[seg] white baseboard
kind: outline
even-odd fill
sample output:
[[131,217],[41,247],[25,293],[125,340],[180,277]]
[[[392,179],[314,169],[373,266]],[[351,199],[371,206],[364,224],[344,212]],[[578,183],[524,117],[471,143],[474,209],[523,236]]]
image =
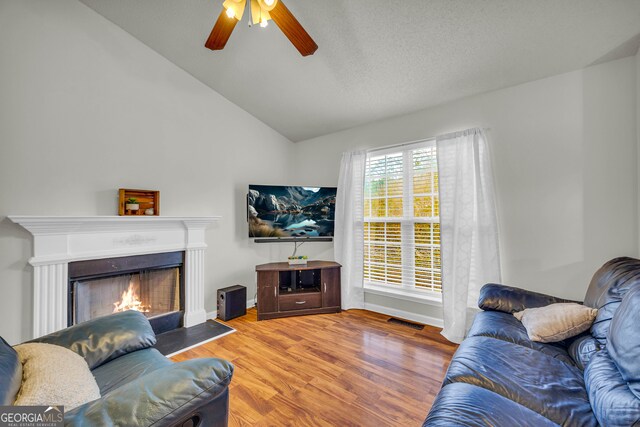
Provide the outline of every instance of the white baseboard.
[[[206,315],[207,319],[216,319],[217,317],[217,310],[214,311],[210,312],[209,311]],[[247,309],[251,308],[255,306],[255,302],[253,298],[251,300],[247,300],[246,303],[246,307]]]
[[[406,311],[369,303],[365,302],[364,309],[375,312],[380,313],[399,318],[436,327],[443,328],[443,320],[439,318],[428,316]],[[207,319],[215,319],[217,316],[217,311],[207,312]],[[253,299],[246,301],[246,308],[248,309],[254,307],[255,303]]]
[[365,302],[363,309],[384,314],[402,319],[441,328],[443,327],[443,321],[442,319],[406,311],[387,307],[375,304],[367,303]]

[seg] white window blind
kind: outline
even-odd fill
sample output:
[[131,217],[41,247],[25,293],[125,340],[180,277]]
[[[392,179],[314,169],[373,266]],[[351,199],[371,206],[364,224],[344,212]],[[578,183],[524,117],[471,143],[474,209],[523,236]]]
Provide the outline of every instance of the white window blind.
[[439,216],[437,159],[435,141],[431,140],[369,153],[366,160],[364,208],[364,275],[365,285],[383,286],[392,289],[441,293],[440,229]]

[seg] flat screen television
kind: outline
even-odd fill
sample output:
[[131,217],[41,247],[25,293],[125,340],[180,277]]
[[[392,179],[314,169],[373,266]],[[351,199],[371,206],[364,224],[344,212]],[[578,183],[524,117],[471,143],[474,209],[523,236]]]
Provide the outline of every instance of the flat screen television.
[[247,197],[248,220],[249,226],[249,238],[293,238],[308,239],[333,237],[334,233],[335,205],[337,191],[336,187],[314,187],[263,185],[250,185]]

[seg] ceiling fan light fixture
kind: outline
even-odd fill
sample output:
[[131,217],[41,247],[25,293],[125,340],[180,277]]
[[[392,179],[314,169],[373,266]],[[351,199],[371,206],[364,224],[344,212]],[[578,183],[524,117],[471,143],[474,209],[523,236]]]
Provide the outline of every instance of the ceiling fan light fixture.
[[236,18],[239,22],[242,18],[246,5],[246,0],[225,0],[222,6],[226,9],[226,13],[229,18]]
[[275,8],[278,2],[278,0],[257,0],[258,3],[262,11],[264,11],[269,12]]
[[260,26],[263,28],[267,27],[268,23],[268,22],[271,18],[269,13],[267,11],[261,10],[260,15]]
[[[249,0],[250,4],[251,22],[264,28],[268,25],[268,21],[272,19],[280,30],[299,52],[303,56],[312,55],[319,47],[281,0]],[[205,44],[206,48],[213,50],[220,50],[224,48],[236,25],[242,18],[248,0],[224,0],[222,10]]]
[[250,0],[251,20],[253,25],[259,24],[263,28],[267,26],[268,22],[271,18],[268,11],[261,7],[261,3],[257,0]]
[[260,23],[261,11],[260,5],[259,4],[257,0],[250,0],[250,4],[251,20],[252,24],[255,25]]

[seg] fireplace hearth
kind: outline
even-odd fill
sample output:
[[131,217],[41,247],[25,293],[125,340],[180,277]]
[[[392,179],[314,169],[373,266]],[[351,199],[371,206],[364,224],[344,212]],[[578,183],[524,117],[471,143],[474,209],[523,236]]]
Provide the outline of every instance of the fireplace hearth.
[[184,282],[183,277],[184,251],[158,254],[142,255],[83,261],[69,263],[68,326],[79,323],[98,317],[125,310],[134,310],[142,312],[149,320],[156,335],[182,326],[184,309]]

